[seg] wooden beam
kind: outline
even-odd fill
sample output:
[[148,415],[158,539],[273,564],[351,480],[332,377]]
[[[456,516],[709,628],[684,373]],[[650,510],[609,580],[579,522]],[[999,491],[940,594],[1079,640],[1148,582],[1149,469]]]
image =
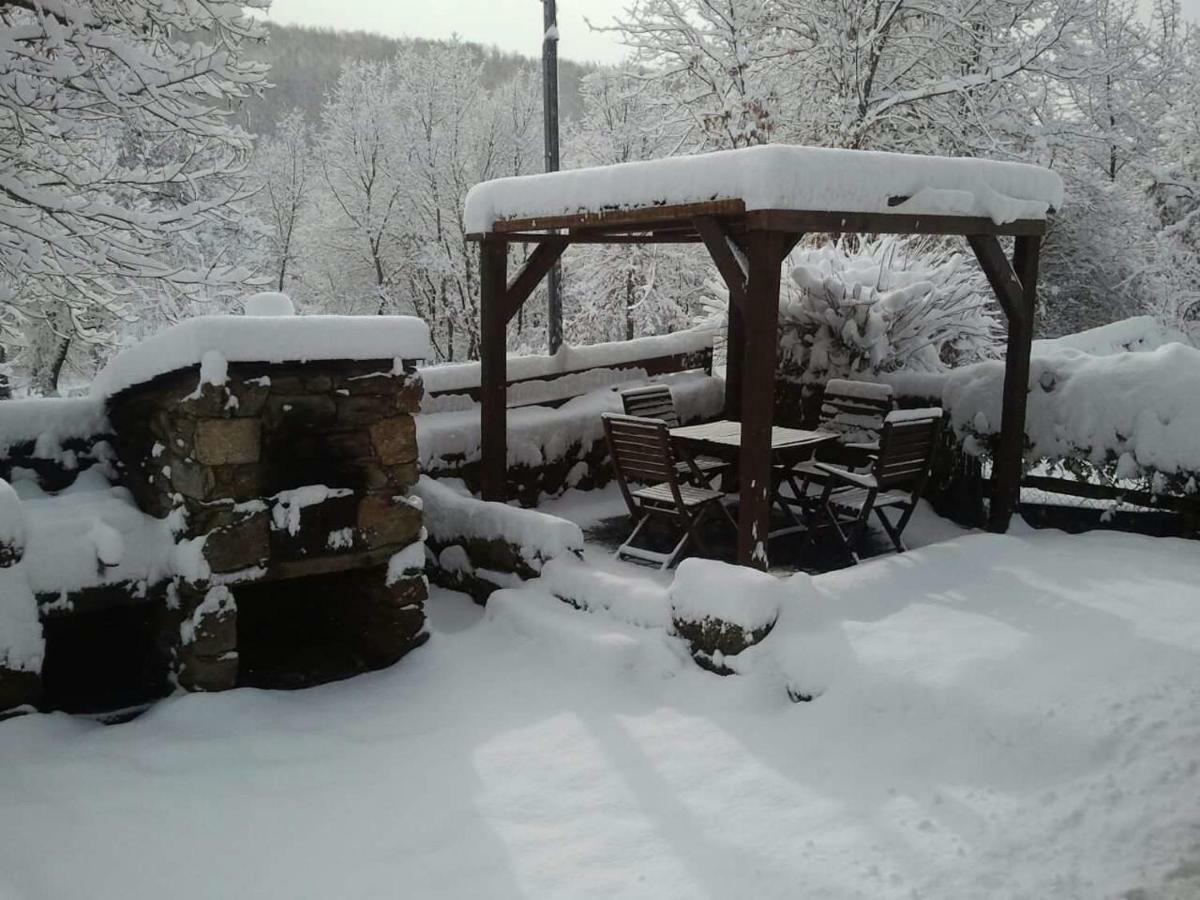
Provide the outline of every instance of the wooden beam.
[[539,243],[524,263],[521,270],[507,287],[503,301],[505,325],[513,318],[527,299],[561,256],[570,242],[567,237],[558,236],[557,240]]
[[1009,320],[1022,316],[1024,307],[1022,283],[1009,262],[996,235],[967,235],[967,240]]
[[1018,507],[1020,486],[1024,464],[1026,410],[1029,387],[1031,350],[1035,315],[1041,239],[1033,236],[1016,238],[1012,268],[1023,287],[1015,314],[1009,316],[1005,376],[1003,385],[1001,431],[993,457],[992,490],[988,527],[991,532],[1003,533],[1007,531],[1013,514]]
[[627,225],[655,225],[673,223],[685,224],[697,215],[742,215],[745,211],[744,201],[737,199],[727,199],[685,204],[651,206],[635,208],[622,208],[574,214],[538,217],[514,218],[495,222],[491,230],[497,234],[561,228],[594,228]]
[[481,335],[480,342],[481,378],[480,398],[481,456],[480,466],[481,492],[484,499],[502,501],[507,498],[506,369],[506,328],[508,320],[507,297],[507,273],[508,243],[502,240],[487,240],[480,244]]
[[1046,229],[1045,220],[1020,220],[999,225],[987,218],[954,216],[921,216],[909,214],[776,210],[750,210],[744,217],[745,227],[750,230],[767,230],[801,234],[818,232],[823,233],[918,234],[947,235],[987,234],[1000,235],[1043,235]]
[[734,251],[727,233],[718,219],[712,216],[697,216],[692,221],[725,283],[729,292],[731,305],[743,306],[746,291],[747,273],[742,262]]
[[794,244],[794,235],[770,232],[751,232],[745,236],[749,270],[745,307],[745,349],[741,390],[741,443],[739,459],[740,492],[737,560],[739,564],[766,570],[768,563],[768,541],[772,483],[771,448],[778,338],[778,319],[781,267],[787,252]]

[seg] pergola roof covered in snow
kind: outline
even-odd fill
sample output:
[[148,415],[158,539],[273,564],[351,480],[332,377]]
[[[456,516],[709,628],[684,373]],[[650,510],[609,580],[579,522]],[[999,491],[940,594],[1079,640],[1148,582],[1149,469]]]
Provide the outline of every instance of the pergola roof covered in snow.
[[[788,253],[805,234],[849,233],[962,235],[967,240],[1005,312],[1008,336],[1000,434],[994,452],[989,527],[1004,532],[1018,503],[1041,240],[1049,215],[1061,205],[1064,184],[1056,173],[1037,166],[1007,162],[777,145],[497,180],[476,185],[465,198],[464,223],[469,237],[480,244],[481,486],[486,499],[506,499],[508,457],[506,425],[506,327],[569,246],[584,243],[703,242],[729,291],[725,417],[741,422],[738,561],[766,568],[771,503],[771,437],[774,412],[780,272]],[[511,280],[508,275],[509,245],[514,242],[538,243]],[[1014,236],[1011,261],[998,238]]]
[[[892,219],[898,231],[960,231],[963,220],[991,223],[991,233],[1040,233],[1047,215],[1062,204],[1063,182],[1055,172],[1024,163],[781,145],[750,148],[494,180],[476,185],[467,195],[463,220],[468,234],[507,233],[554,228],[586,228],[646,225],[645,231],[659,230],[673,220],[685,221],[698,213],[766,218],[778,212],[819,214],[808,223],[812,230],[875,230]],[[913,220],[928,219],[927,230]]]

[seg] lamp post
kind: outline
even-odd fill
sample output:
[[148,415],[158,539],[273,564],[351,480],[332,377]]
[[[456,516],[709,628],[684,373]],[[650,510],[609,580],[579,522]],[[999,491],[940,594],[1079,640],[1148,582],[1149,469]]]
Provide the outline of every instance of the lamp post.
[[[546,172],[559,171],[558,61],[557,50],[559,37],[557,23],[556,0],[542,0],[544,15],[543,55],[542,61],[544,145],[544,167]],[[549,350],[551,354],[556,353],[562,345],[562,326],[561,268],[557,261],[548,274],[547,285],[547,321]]]

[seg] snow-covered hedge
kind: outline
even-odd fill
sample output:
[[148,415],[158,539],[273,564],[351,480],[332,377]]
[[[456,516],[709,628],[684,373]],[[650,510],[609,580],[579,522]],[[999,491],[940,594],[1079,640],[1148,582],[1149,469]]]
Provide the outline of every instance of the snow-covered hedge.
[[0,476],[12,480],[30,477],[49,490],[61,489],[74,480],[77,474],[94,463],[110,461],[114,454],[106,439],[113,433],[102,402],[92,398],[45,398],[0,401]]
[[[1129,479],[1149,474],[1190,484],[1189,493],[1197,488],[1192,476],[1200,471],[1200,350],[1181,344],[1167,344],[1153,351],[1096,356],[1069,349],[1036,355],[1032,362],[1026,424],[1031,459],[1077,459],[1095,466],[1110,468],[1116,478]],[[948,375],[942,396],[956,430],[967,439],[967,451],[980,451],[999,430],[1004,367],[1002,362],[990,362],[954,371]]]
[[441,482],[423,475],[412,491],[422,504],[431,579],[438,583],[469,592],[481,600],[497,588],[511,586],[538,575],[549,561],[566,557],[579,557],[583,551],[583,535],[578,525],[545,513],[478,499],[467,493],[461,483]]
[[[558,407],[527,406],[509,410],[507,426],[509,479],[514,485],[514,492],[527,506],[536,503],[539,495],[556,495],[571,487],[593,487],[607,482],[612,475],[602,434],[601,413],[622,411],[619,389],[647,383],[643,378],[589,392]],[[440,477],[458,477],[474,484],[480,455],[480,421],[478,404],[462,410],[415,416],[420,471]],[[653,381],[669,385],[681,420],[688,422],[718,415],[723,407],[723,380],[702,373],[690,372],[657,377]]]

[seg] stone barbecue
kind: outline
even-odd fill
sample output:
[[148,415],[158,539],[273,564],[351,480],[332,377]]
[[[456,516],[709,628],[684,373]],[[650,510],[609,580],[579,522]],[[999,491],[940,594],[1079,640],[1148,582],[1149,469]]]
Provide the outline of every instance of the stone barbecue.
[[295,316],[285,295],[267,293],[247,301],[247,315],[204,316],[182,321],[115,356],[96,377],[89,397],[10,401],[0,406],[0,712],[33,708],[122,715],[172,691],[305,687],[389,665],[425,641],[426,557],[414,419],[424,392],[416,364],[430,353],[426,324],[410,317]]
[[169,588],[165,651],[181,687],[214,691],[239,684],[298,685],[389,664],[424,640],[424,586],[420,507],[407,494],[417,477],[414,419],[422,395],[419,377],[383,360],[338,360],[302,363],[229,363],[222,382],[205,382],[194,365],[122,391],[108,400],[121,476],[142,509],[156,516],[178,516],[181,526],[176,579]]

